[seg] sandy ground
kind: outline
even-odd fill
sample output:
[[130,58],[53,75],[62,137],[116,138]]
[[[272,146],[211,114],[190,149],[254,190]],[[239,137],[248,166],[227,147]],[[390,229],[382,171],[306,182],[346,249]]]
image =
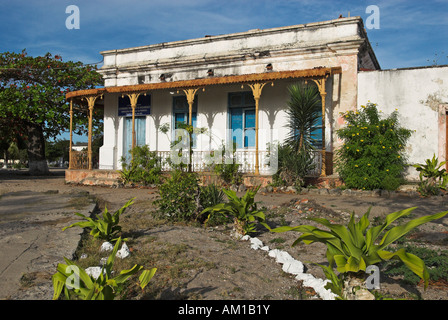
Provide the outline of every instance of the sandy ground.
[[[153,239],[158,243],[183,244],[187,249],[186,256],[193,260],[201,259],[214,268],[198,268],[188,271],[182,281],[174,287],[167,286],[159,295],[159,299],[204,299],[208,300],[225,299],[274,299],[278,300],[297,299],[320,299],[313,291],[302,287],[301,283],[281,270],[281,266],[264,252],[251,249],[248,241],[233,241],[227,228],[214,229],[179,225],[162,225],[148,230],[139,230],[139,239],[136,243],[144,244],[145,237]],[[272,226],[282,224],[297,225],[305,222],[304,217],[312,215],[320,216],[335,221],[347,222],[350,212],[355,212],[359,217],[371,207],[371,217],[380,216],[402,209],[416,206],[415,215],[430,214],[446,210],[448,199],[444,197],[435,197],[428,199],[404,196],[391,198],[305,195],[278,193],[259,193],[256,199],[271,217]],[[66,185],[63,170],[54,170],[52,176],[42,177],[31,177],[22,173],[7,174],[2,170],[0,174],[0,194],[25,191],[56,192],[61,195],[86,192],[107,204],[110,211],[118,209],[130,198],[135,197],[135,204],[126,211],[126,215],[141,214],[147,210],[148,204],[157,197],[156,189],[130,188],[116,188]],[[325,247],[318,244],[290,246],[299,235],[291,232],[279,234],[260,229],[255,236],[272,249],[277,248],[289,252],[294,258],[303,262],[308,273],[320,278],[324,278],[322,270],[308,261],[325,264]],[[438,300],[448,300],[447,286],[432,286],[424,292],[421,286],[407,287],[395,279],[382,278],[382,293],[386,294],[390,293],[397,296],[409,294],[425,299]],[[432,223],[420,231],[420,240],[434,247],[446,249],[447,242],[448,217]],[[23,296],[16,295],[17,299],[27,299]]]

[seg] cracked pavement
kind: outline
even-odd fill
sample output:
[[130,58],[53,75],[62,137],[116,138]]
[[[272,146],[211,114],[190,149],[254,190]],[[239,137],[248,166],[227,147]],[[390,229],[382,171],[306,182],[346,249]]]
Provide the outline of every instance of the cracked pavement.
[[[73,213],[78,212],[88,215],[95,209],[95,203],[89,200],[81,210],[75,200],[82,196],[78,194],[60,194],[56,191],[42,193],[29,191],[4,193],[0,197],[0,280],[2,284],[0,288],[0,299],[50,300],[53,296],[51,281],[51,277],[56,271],[57,263],[64,262],[63,257],[72,259],[81,237],[82,229],[78,228],[72,228],[64,231],[60,229],[80,219]],[[26,284],[27,279],[35,279],[39,278],[38,284],[26,290],[21,290]]]

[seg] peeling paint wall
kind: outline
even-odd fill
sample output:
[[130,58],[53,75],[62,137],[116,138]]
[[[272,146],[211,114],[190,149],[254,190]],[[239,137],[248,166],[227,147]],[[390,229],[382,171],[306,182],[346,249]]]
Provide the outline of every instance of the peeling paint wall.
[[[397,108],[401,126],[415,131],[409,140],[407,147],[408,160],[410,164],[422,163],[435,154],[440,160],[446,158],[445,150],[438,146],[445,145],[446,136],[441,124],[441,118],[445,118],[445,109],[439,112],[439,105],[448,102],[448,65],[431,67],[362,72],[358,73],[358,107],[370,101],[378,104],[378,108],[387,116]],[[408,168],[408,179],[417,179],[418,175],[414,168]]]
[[[335,132],[342,124],[339,117],[340,112],[356,109],[358,89],[358,67],[380,68],[370,47],[360,16],[322,22],[263,30],[253,30],[246,32],[152,45],[125,49],[105,51],[101,53],[104,57],[104,65],[99,71],[104,77],[106,87],[170,81],[188,80],[208,77],[207,71],[212,69],[215,77],[259,73],[267,72],[266,65],[271,64],[274,71],[305,70],[320,67],[342,67],[342,74],[329,78],[326,84],[326,149],[330,151],[338,147],[339,142],[335,140]],[[288,98],[287,85],[297,80],[275,81],[274,87],[265,86],[260,102],[260,150],[265,150],[267,141],[274,140],[282,141],[287,136],[285,108]],[[207,127],[215,140],[228,140],[226,133],[228,126],[228,92],[251,91],[246,85],[242,90],[240,85],[207,86],[205,92],[198,92],[198,110],[197,127]],[[100,151],[100,169],[113,169],[120,168],[120,159],[123,153],[123,118],[117,115],[118,95],[106,94],[105,105],[104,145]],[[172,99],[177,93],[172,93],[167,90],[152,91],[151,114],[146,117],[146,140],[151,150],[168,151],[171,137],[157,130],[161,124],[167,123],[172,124]],[[159,78],[162,74],[166,77],[163,81]]]

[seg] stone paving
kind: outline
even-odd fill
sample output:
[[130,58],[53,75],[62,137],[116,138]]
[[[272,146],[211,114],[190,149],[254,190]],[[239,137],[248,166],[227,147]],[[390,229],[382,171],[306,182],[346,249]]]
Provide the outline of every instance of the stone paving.
[[[64,262],[63,257],[72,259],[81,237],[82,229],[78,228],[72,228],[62,232],[63,227],[76,221],[78,217],[73,212],[79,212],[87,215],[94,210],[96,204],[81,194],[76,193],[70,194],[60,194],[56,191],[49,191],[41,193],[30,191],[20,191],[0,195],[0,280],[2,284],[0,288],[0,299],[17,299],[47,300],[52,299],[51,275],[55,273],[57,263]],[[34,285],[27,289],[27,282],[32,280]]]

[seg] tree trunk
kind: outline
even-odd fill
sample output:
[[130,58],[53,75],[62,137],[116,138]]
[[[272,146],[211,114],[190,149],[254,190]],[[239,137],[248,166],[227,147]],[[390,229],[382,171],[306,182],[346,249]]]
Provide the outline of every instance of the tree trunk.
[[28,135],[28,143],[27,147],[29,164],[29,173],[32,175],[45,175],[49,173],[49,169],[47,163],[45,155],[45,142],[42,127],[39,125],[30,123],[27,125]]

